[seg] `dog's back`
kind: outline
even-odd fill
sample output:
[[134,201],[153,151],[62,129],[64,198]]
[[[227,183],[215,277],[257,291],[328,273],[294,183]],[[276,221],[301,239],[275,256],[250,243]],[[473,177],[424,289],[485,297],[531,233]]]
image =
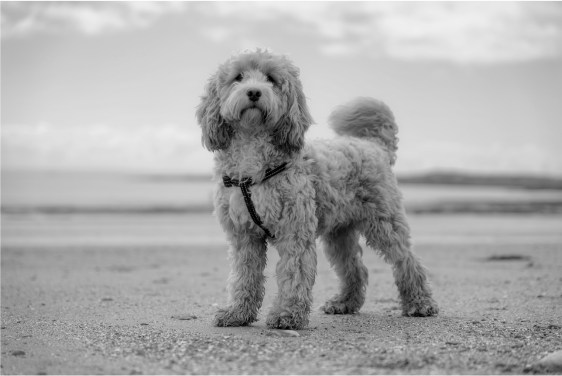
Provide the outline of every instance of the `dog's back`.
[[387,207],[400,202],[400,194],[396,186],[396,180],[391,168],[396,158],[397,140],[396,133],[397,129],[392,112],[384,103],[370,98],[359,98],[336,108],[330,116],[329,123],[339,137],[326,140],[314,140],[307,145],[307,154],[313,161],[311,174],[315,183],[319,235],[342,223],[347,223],[369,217],[374,211],[383,215],[396,209]]

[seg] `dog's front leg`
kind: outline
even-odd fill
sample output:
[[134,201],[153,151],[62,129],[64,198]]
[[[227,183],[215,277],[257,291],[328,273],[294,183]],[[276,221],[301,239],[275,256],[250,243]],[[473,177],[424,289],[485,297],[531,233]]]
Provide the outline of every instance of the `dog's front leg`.
[[307,326],[313,300],[312,291],[316,274],[317,258],[315,246],[315,236],[317,224],[314,202],[304,203],[298,199],[295,206],[284,212],[292,214],[288,217],[283,218],[283,234],[272,243],[277,249],[280,257],[276,267],[278,294],[271,308],[266,320],[267,326],[271,328],[286,329],[301,329]]
[[229,258],[231,265],[231,273],[228,280],[228,293],[229,299],[227,307],[219,309],[214,318],[214,325],[219,326],[244,326],[256,321],[265,293],[265,280],[264,271],[267,259],[267,246],[264,238],[256,232],[252,232],[235,225],[230,217],[228,199],[218,191],[216,213],[230,243]]
[[234,240],[233,239],[229,252],[229,258],[231,265],[231,272],[228,282],[228,288],[229,301],[227,307],[219,309],[215,316],[214,323],[217,326],[244,326],[256,321],[265,293],[265,277],[263,272],[266,264],[266,245],[263,239],[250,236],[246,234]]

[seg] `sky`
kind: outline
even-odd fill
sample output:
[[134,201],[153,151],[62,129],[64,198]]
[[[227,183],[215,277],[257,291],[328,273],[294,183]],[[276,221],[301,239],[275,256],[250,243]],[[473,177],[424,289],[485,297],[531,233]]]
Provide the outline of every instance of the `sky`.
[[400,174],[416,174],[437,171],[452,171],[493,174],[543,174],[562,177],[562,15],[561,2],[257,2],[72,2],[54,3],[1,2],[1,141],[2,169],[105,171],[196,174],[211,174],[213,155],[202,147],[195,112],[207,80],[230,55],[249,48],[264,47],[288,55],[300,69],[301,79],[315,125],[310,128],[306,140],[334,137],[325,122],[333,108],[360,95],[382,99],[393,110],[399,129],[399,149],[395,171]]

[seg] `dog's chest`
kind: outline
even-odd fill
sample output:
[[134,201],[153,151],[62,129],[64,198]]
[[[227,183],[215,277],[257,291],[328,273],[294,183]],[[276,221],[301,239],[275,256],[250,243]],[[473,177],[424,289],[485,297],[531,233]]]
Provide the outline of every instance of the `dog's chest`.
[[269,222],[270,213],[268,213],[271,202],[265,199],[268,194],[268,188],[263,185],[256,185],[249,188],[249,194],[248,198],[251,202],[247,203],[241,190],[239,187],[234,187],[221,189],[222,200],[228,202],[228,216],[236,228],[252,226],[253,223],[248,206],[251,205],[256,214],[266,223]]

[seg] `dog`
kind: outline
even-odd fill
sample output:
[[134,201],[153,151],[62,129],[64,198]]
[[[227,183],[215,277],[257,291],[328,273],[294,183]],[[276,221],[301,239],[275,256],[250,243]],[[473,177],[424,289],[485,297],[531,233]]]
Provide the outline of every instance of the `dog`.
[[317,263],[316,239],[320,238],[324,252],[340,280],[340,292],[320,307],[326,314],[352,314],[359,311],[365,300],[368,271],[362,261],[362,249],[358,242],[361,234],[365,237],[367,245],[378,252],[392,267],[401,302],[402,314],[406,316],[432,316],[439,311],[428,282],[427,271],[412,250],[409,227],[392,167],[396,159],[397,129],[393,113],[383,102],[369,98],[358,98],[335,109],[327,121],[339,137],[305,143],[305,133],[313,121],[308,109],[298,69],[287,56],[258,48],[237,53],[228,58],[209,79],[196,111],[196,117],[202,131],[202,145],[214,153],[215,177],[222,177],[214,196],[215,213],[230,245],[229,258],[232,268],[228,283],[228,306],[219,309],[214,318],[215,326],[244,326],[256,321],[265,293],[266,248],[268,243],[276,248],[280,256],[276,269],[278,293],[266,318],[268,328],[300,330],[307,326],[313,301],[312,290],[315,280]]

